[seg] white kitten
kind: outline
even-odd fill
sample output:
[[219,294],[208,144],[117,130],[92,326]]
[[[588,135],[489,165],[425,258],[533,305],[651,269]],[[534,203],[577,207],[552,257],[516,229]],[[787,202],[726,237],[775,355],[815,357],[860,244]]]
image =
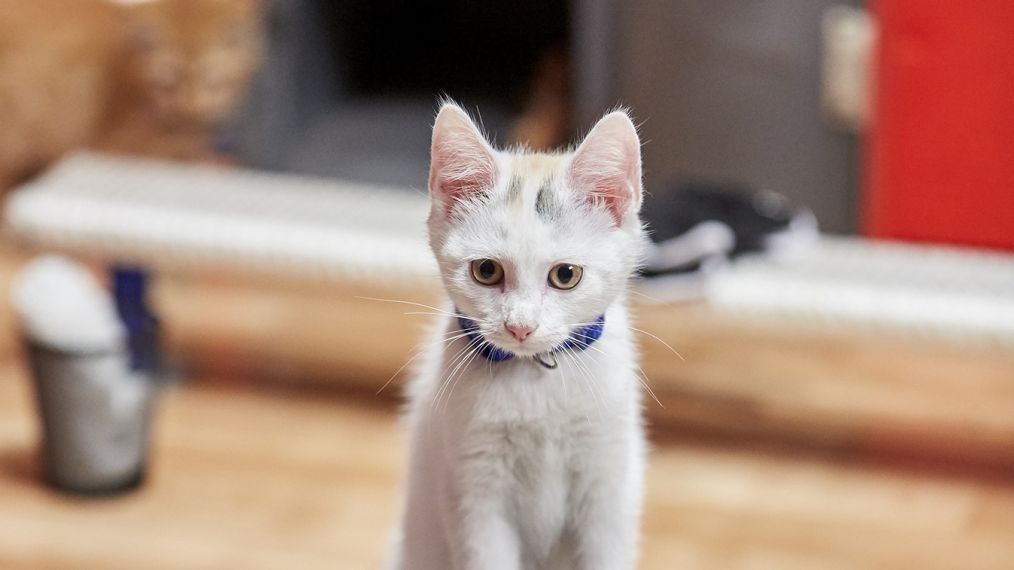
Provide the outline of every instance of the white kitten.
[[446,103],[436,119],[432,141],[430,241],[452,304],[423,360],[421,372],[410,387],[411,453],[405,510],[392,567],[407,570],[506,569],[629,569],[635,565],[645,454],[636,354],[628,327],[625,291],[642,249],[640,141],[627,114],[615,111],[602,119],[574,153],[552,154],[495,151],[460,107]]

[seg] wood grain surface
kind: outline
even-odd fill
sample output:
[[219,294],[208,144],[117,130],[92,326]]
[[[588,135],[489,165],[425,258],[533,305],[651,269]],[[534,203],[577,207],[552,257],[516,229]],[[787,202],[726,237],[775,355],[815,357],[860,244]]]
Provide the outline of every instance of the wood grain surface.
[[[395,522],[406,441],[391,403],[352,395],[252,388],[209,378],[167,391],[159,404],[150,479],[139,491],[115,499],[78,499],[59,495],[40,484],[35,449],[37,431],[29,385],[21,367],[8,361],[0,370],[0,569],[350,569],[380,568],[390,527]],[[652,454],[645,509],[642,569],[981,568],[1011,568],[1014,561],[1014,484],[1002,479],[794,450],[689,438],[667,438],[656,443]]]

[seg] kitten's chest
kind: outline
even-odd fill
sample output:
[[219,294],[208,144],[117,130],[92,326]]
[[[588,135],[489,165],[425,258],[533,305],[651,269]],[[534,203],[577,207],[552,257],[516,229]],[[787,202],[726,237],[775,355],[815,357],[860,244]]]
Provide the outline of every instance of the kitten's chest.
[[562,533],[571,510],[571,492],[575,460],[572,447],[562,433],[546,426],[524,426],[510,425],[491,429],[490,435],[500,441],[495,459],[500,465],[493,476],[498,479],[508,516],[513,521],[527,552],[538,558],[544,558]]
[[465,421],[477,424],[519,424],[537,426],[550,438],[557,436],[567,438],[584,431],[592,424],[609,423],[611,417],[626,409],[628,401],[633,397],[629,376],[611,360],[598,353],[589,352],[560,359],[556,368],[549,370],[530,359],[497,364],[491,373],[488,363],[473,364],[474,369],[459,382],[461,400],[452,403]]

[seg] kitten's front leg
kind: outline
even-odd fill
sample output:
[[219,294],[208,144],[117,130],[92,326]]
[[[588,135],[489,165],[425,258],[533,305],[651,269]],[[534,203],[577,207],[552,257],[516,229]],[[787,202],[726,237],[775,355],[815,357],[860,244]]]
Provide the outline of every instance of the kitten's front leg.
[[521,570],[521,553],[520,543],[516,530],[507,518],[497,500],[488,498],[481,498],[471,494],[470,500],[466,499],[458,511],[455,535],[452,539],[452,548],[455,554],[455,568],[462,570]]
[[618,493],[614,490],[603,487],[594,491],[594,497],[590,498],[576,524],[576,556],[579,570],[633,570],[637,558],[638,512],[631,499],[626,493]]
[[634,568],[637,559],[639,524],[642,496],[644,462],[642,441],[634,439],[625,452],[615,454],[603,453],[595,471],[579,476],[582,493],[581,503],[577,506],[574,523],[574,530],[577,566],[581,570],[628,570]]
[[445,517],[448,522],[449,536],[456,570],[522,570],[520,536],[507,512],[512,489],[508,458],[510,450],[505,447],[503,434],[500,428],[474,428],[451,435],[447,440],[448,448],[454,451],[448,455],[448,470],[445,483],[449,500]]

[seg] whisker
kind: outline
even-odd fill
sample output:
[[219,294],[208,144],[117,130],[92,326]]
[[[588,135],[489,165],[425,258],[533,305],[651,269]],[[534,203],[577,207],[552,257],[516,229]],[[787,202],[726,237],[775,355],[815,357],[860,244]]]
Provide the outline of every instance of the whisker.
[[595,351],[608,357],[610,356],[598,347],[592,345],[580,339],[581,338],[573,337],[573,342],[580,344],[582,349],[590,349]]
[[676,308],[677,306],[671,302],[660,299],[646,294],[642,292],[635,289],[628,289],[628,292],[642,297],[652,301],[669,307]]
[[[572,368],[577,372],[581,372],[574,361],[574,357],[565,350],[559,352],[560,355],[566,357]],[[591,425],[591,421],[586,411],[585,410],[584,415],[588,424]],[[592,394],[593,400],[594,398],[594,394]],[[587,384],[586,380],[584,383]]]
[[469,342],[456,354],[455,358],[450,361],[444,369],[447,374],[447,369],[453,367],[449,374],[442,381],[440,387],[431,404],[431,412],[439,407],[439,403],[451,380],[456,374],[464,363],[472,353],[479,349],[474,343]]
[[[468,337],[468,333],[457,328],[451,328],[451,330],[441,333],[441,338],[432,342],[424,342],[419,344],[415,347],[416,353],[412,356],[395,371],[392,375],[380,388],[375,395],[381,394],[401,372],[414,361],[425,353],[425,348],[441,345],[448,344],[460,338]],[[443,313],[426,313],[420,312],[417,314],[430,314],[443,316]]]
[[440,407],[440,402],[443,396],[447,391],[459,373],[464,371],[466,364],[479,348],[473,344],[469,344],[460,358],[456,359],[456,363],[453,368],[447,376],[443,385],[441,392],[436,401],[434,408],[437,409]]
[[574,362],[584,371],[584,374],[593,393],[596,397],[599,418],[601,421],[603,412],[606,406],[606,399],[595,379],[595,375],[592,373],[590,368],[582,361],[581,356],[575,349],[571,348],[567,350],[573,355]]
[[665,407],[656,395],[648,383],[648,379],[642,368],[639,365],[638,368],[640,375],[638,378],[638,380],[655,402],[663,409],[665,409]]
[[419,351],[409,359],[396,370],[391,376],[380,388],[374,395],[379,395],[408,365],[424,354],[424,351]]
[[647,383],[639,378],[639,381],[649,395],[660,407],[660,408],[665,409],[665,407]]
[[674,354],[680,358],[684,363],[686,360],[683,356],[670,345],[665,341],[659,337],[651,333],[635,327],[627,325],[629,329],[634,331],[648,336],[654,339],[659,342],[667,348]]
[[[654,334],[632,326],[627,325],[629,330],[649,336],[663,345],[667,348],[674,354],[679,357],[682,361],[686,361],[685,357],[664,340]],[[561,326],[570,327],[575,327],[590,326],[600,323],[596,320],[595,322],[573,323],[567,323]]]
[[446,389],[443,395],[443,408],[438,400],[436,408],[440,413],[445,413],[449,404],[455,387],[458,382],[466,373],[471,363],[481,352],[481,345],[474,345],[467,355],[458,364],[448,379],[449,389]]
[[449,369],[467,352],[472,345],[469,343],[463,346],[443,367],[443,373],[437,390],[432,397],[430,405],[431,414],[442,393],[445,389],[449,378],[447,374]]
[[449,343],[461,338],[468,336],[469,334],[456,329],[448,332],[443,333],[444,337],[434,342],[425,342],[415,346],[416,353],[403,364],[398,369],[380,388],[375,395],[379,395],[406,367],[425,353],[424,349],[435,346]]
[[401,304],[419,307],[436,311],[443,315],[467,318],[471,318],[466,316],[421,303],[411,301],[394,299],[387,299],[362,296],[355,296],[355,298],[363,300]]
[[569,403],[570,398],[568,394],[567,385],[568,383],[566,378],[563,374],[559,374],[562,383],[564,395],[564,400]]
[[430,347],[449,343],[455,340],[469,336],[467,332],[455,331],[452,334],[446,335],[439,339],[433,342],[425,343],[424,342],[423,346]]
[[454,390],[457,384],[464,375],[471,363],[480,355],[485,344],[489,344],[485,341],[482,341],[476,348],[452,383],[445,399],[444,400],[444,407],[442,413],[446,412],[446,409],[452,399]]
[[[663,409],[665,408],[648,383],[648,378],[642,367],[637,366],[639,373],[637,377],[640,384],[644,387],[646,391],[659,406]],[[584,349],[588,349],[593,350],[609,358],[609,354],[599,348],[579,339],[573,339]]]
[[581,373],[595,402],[599,417],[601,419],[605,403],[605,398],[599,391],[593,375],[590,370],[581,362],[579,354],[572,348],[566,348],[561,352],[569,355],[574,365]]

